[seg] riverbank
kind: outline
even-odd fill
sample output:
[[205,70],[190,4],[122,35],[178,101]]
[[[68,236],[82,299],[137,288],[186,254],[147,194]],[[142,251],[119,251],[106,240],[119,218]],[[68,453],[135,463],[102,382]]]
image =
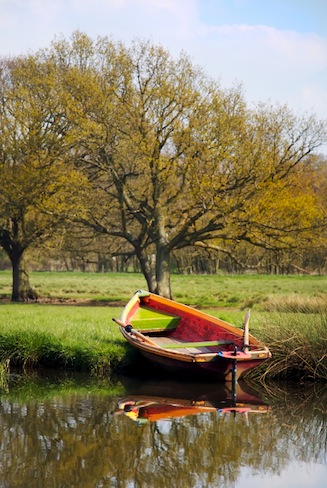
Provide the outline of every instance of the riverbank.
[[[70,284],[70,294],[76,296],[64,297],[59,293],[50,297],[44,292],[42,303],[20,304],[10,304],[6,295],[0,302],[0,378],[8,367],[18,367],[24,369],[48,367],[67,370],[86,371],[96,376],[109,375],[137,366],[138,356],[123,339],[112,318],[119,317],[123,305],[132,295],[127,296],[126,291],[140,276],[127,274],[123,276],[107,276],[112,291],[109,296],[99,294],[97,287],[107,278],[103,275],[91,275],[73,276],[69,273],[57,274],[42,276],[48,287],[56,289],[56,279],[67,283],[73,278],[81,290],[80,295]],[[327,381],[327,317],[326,296],[322,293],[313,295],[313,280],[297,277],[287,279],[288,293],[284,290],[285,281],[276,277],[227,277],[224,282],[221,277],[191,277],[187,282],[184,277],[173,277],[184,292],[183,300],[176,296],[179,301],[203,308],[210,313],[241,327],[245,312],[246,288],[248,304],[251,299],[251,333],[267,344],[274,356],[251,374],[252,379],[261,380],[281,378],[286,379]],[[218,307],[210,308],[217,297],[224,295],[226,300]],[[206,299],[199,301],[206,283],[208,285]],[[326,285],[326,279],[316,281],[316,288]],[[0,272],[0,283],[6,277]],[[244,295],[236,292],[242,288]],[[253,291],[258,290],[256,300]],[[226,287],[226,280],[230,286]]]
[[[0,353],[0,364],[26,369],[47,367],[80,371],[87,371],[94,375],[110,375],[137,366],[138,356],[123,339],[111,317],[119,317],[121,308],[111,307],[97,307],[87,306],[79,307],[68,305],[8,304],[1,306]],[[253,312],[251,320],[251,330],[254,335],[267,344],[273,355],[272,359],[266,362],[260,369],[253,372],[252,378],[260,380],[270,378],[322,380],[326,382],[327,376],[326,336],[327,326],[327,314],[317,314]],[[242,322],[242,311],[208,310],[212,315],[223,316],[240,326]]]

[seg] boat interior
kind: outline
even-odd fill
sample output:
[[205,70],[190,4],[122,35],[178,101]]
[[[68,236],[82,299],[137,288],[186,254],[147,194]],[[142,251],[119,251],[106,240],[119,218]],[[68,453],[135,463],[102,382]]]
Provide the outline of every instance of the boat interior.
[[131,318],[130,322],[133,327],[147,336],[160,347],[182,352],[199,353],[210,353],[217,352],[221,350],[233,350],[235,345],[241,348],[242,336],[234,334],[231,331],[220,328],[211,323],[190,315],[182,314],[178,316],[167,311],[158,310],[142,305],[137,309],[135,313]]

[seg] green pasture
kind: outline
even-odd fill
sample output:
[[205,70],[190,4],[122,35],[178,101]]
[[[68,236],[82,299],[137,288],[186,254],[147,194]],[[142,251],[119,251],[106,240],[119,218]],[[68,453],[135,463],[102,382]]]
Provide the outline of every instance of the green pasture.
[[[144,277],[138,274],[48,273],[31,273],[31,285],[38,290],[40,303],[14,304],[9,302],[11,278],[10,272],[0,272],[0,385],[9,368],[17,366],[26,370],[37,367],[85,371],[98,376],[109,375],[135,364],[137,356],[123,339],[112,318],[120,315],[123,305],[137,289],[145,288]],[[172,280],[174,299],[204,309],[208,312],[241,327],[246,309],[251,308],[251,332],[270,347],[273,356],[256,375],[260,375],[260,380],[275,377],[327,380],[327,276],[259,276],[255,275],[229,276],[181,276],[173,275]]]
[[[304,301],[310,307],[316,302],[327,302],[327,276],[269,275],[172,275],[172,287],[174,299],[183,303],[203,308],[214,308],[218,307],[238,309],[254,308],[259,309],[274,309],[277,301],[282,303],[287,298],[289,306],[292,302]],[[126,302],[137,289],[146,289],[146,283],[142,274],[132,273],[93,273],[71,272],[31,272],[30,277],[30,284],[37,292],[41,300],[91,300],[95,302],[105,302],[109,305],[118,302]],[[11,297],[11,273],[7,271],[0,271],[0,300]]]

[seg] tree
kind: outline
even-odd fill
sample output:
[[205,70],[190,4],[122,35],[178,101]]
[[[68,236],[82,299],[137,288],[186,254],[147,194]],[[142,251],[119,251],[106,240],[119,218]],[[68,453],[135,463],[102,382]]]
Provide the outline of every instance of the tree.
[[25,251],[44,242],[55,234],[60,226],[64,224],[72,211],[77,215],[80,205],[79,191],[83,190],[84,184],[82,176],[77,173],[70,161],[71,157],[70,153],[73,143],[71,128],[65,116],[61,99],[57,93],[57,68],[51,63],[39,63],[36,57],[29,56],[20,59],[2,60],[0,70],[0,244],[11,261],[13,274],[12,301],[18,301],[36,297],[29,285],[28,276],[24,268],[23,261]]
[[[150,290],[165,296],[171,296],[170,273],[170,256],[173,251],[195,245],[204,246],[213,241],[228,242],[246,241],[259,246],[265,241],[277,248],[288,243],[291,228],[285,222],[291,222],[292,233],[301,230],[302,221],[297,225],[297,210],[286,203],[293,197],[286,189],[301,162],[326,140],[326,123],[317,121],[314,116],[300,119],[294,116],[287,107],[269,107],[263,104],[253,110],[247,109],[240,87],[224,90],[193,66],[183,53],[176,61],[162,48],[147,42],[136,42],[128,49],[102,38],[95,43],[84,34],[74,33],[71,42],[63,41],[53,46],[51,55],[58,60],[65,59],[65,82],[74,112],[74,119],[82,136],[80,142],[79,162],[94,188],[87,217],[82,221],[100,232],[127,242],[137,257]],[[278,192],[279,208],[283,208],[283,220],[277,219],[279,212],[271,203],[266,205],[264,200],[273,196]],[[302,217],[309,219],[309,211]],[[259,201],[264,210],[260,211]]]

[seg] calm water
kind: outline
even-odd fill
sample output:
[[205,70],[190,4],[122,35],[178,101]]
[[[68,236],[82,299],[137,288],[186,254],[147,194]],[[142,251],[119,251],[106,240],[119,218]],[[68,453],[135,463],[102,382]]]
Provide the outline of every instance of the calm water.
[[24,487],[35,488],[142,487],[156,488],[176,486],[181,487],[237,487],[246,486],[265,488],[281,486],[288,488],[326,488],[327,464],[327,390],[321,386],[292,389],[281,386],[254,392],[242,383],[235,398],[225,385],[172,383],[162,380],[139,382],[124,379],[112,384],[108,382],[95,382],[86,377],[31,377],[27,379],[13,376],[0,396],[0,488]]

